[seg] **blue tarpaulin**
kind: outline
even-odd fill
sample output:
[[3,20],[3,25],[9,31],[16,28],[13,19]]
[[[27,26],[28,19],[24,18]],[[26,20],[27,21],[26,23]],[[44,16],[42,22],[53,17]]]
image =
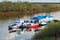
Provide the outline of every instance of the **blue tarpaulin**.
[[42,19],[46,18],[46,16],[37,16],[38,19]]
[[54,17],[49,15],[46,17],[50,18]]
[[32,20],[38,20],[38,18],[37,17],[33,17],[33,18],[30,19]]
[[31,20],[38,20],[46,18],[46,16],[38,16],[31,18]]

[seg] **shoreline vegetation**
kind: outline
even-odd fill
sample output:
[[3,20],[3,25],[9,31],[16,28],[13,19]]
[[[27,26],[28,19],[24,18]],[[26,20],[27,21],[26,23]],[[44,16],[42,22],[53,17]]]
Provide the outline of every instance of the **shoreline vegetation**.
[[37,31],[39,32],[35,34],[32,38],[32,40],[60,40],[60,21],[56,22],[52,22],[47,24],[44,29]]
[[6,1],[4,2],[0,2],[0,19],[5,19],[17,17],[17,18],[25,16],[31,16],[35,14],[42,13],[47,13],[51,12],[60,11],[60,4],[46,4],[44,3],[40,4],[42,3],[38,4],[40,3],[35,3],[23,2],[14,2]]

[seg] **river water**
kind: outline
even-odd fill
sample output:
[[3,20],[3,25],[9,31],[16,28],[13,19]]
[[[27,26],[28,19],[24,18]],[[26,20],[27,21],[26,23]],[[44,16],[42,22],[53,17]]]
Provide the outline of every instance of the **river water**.
[[[15,19],[9,19],[5,20],[0,20],[0,40],[30,40],[35,33],[36,32],[25,32],[22,34],[18,35],[17,32],[13,33],[9,33],[8,30],[8,28],[9,22],[13,22],[17,20]],[[51,15],[55,17],[55,18],[60,20],[60,11],[56,12],[49,13],[51,14]],[[27,19],[31,17],[29,17],[24,17],[24,19]],[[33,16],[42,15],[40,14],[36,14]],[[22,18],[22,20],[23,20],[23,19]]]

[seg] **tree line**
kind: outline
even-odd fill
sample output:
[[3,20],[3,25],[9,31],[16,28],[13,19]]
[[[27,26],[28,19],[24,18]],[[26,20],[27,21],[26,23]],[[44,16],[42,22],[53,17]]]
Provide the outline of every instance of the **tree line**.
[[25,2],[13,2],[8,1],[4,2],[1,2],[0,5],[0,12],[14,12],[27,11],[33,11],[40,12],[49,11],[60,10],[59,7],[60,9],[60,4],[37,4]]

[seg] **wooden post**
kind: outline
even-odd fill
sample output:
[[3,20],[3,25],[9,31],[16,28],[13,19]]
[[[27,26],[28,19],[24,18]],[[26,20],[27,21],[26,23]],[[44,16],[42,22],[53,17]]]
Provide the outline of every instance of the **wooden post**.
[[57,34],[55,34],[55,40],[57,40]]

